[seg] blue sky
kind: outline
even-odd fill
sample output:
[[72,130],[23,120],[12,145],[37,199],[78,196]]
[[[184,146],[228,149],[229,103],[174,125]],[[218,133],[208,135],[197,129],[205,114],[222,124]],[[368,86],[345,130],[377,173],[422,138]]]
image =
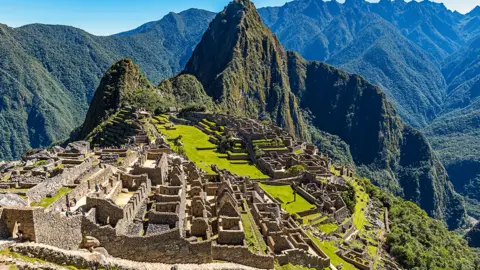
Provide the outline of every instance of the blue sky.
[[[193,7],[219,12],[230,0],[0,0],[0,23],[15,27],[33,23],[58,24],[75,26],[97,35],[108,35],[132,29],[137,27],[146,22],[158,20],[170,11],[179,12]],[[443,2],[450,9],[465,13],[473,9],[476,5],[480,5],[480,0],[433,0],[437,2]],[[257,7],[282,5],[288,0],[253,0]],[[379,0],[368,0],[374,2]]]

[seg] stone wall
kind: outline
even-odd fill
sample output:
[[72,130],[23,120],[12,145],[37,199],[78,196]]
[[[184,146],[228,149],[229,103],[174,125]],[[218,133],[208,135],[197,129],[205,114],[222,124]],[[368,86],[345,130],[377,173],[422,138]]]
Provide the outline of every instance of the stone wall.
[[7,230],[7,232],[2,232],[2,235],[9,237],[11,236],[16,237],[16,232],[22,231],[24,237],[33,241],[36,241],[35,221],[34,217],[36,212],[44,210],[40,208],[22,207],[3,207],[1,214],[1,227]]
[[299,194],[303,197],[309,202],[317,205],[318,203],[317,199],[305,190],[302,188],[296,185],[294,185],[294,188],[297,192]]
[[170,263],[207,263],[212,262],[212,245],[211,241],[205,241],[192,243],[182,238],[178,228],[173,229],[166,232],[144,236],[137,236],[117,235],[116,230],[108,226],[101,227],[83,218],[83,224],[82,229],[100,241],[101,246],[105,248],[111,256],[136,261]]
[[103,224],[109,224],[115,227],[118,221],[124,218],[124,210],[120,207],[111,201],[100,198],[90,197],[90,196],[86,198],[86,209],[89,210],[92,208],[96,208],[96,219],[98,223]]
[[163,212],[149,211],[148,215],[149,221],[149,223],[156,224],[167,224],[171,227],[169,228],[174,228],[179,220],[178,214],[174,213],[167,213]]
[[280,265],[284,265],[290,263],[293,265],[300,265],[311,268],[319,269],[323,269],[327,268],[330,264],[330,260],[312,255],[306,251],[299,249],[292,249],[290,250],[283,251],[281,255],[276,255],[275,257]]
[[345,206],[341,208],[334,213],[334,217],[336,221],[340,223],[348,217],[350,216],[350,213],[347,207]]
[[219,260],[231,262],[240,264],[261,269],[274,269],[274,257],[270,255],[264,255],[252,253],[246,246],[231,246],[212,244],[212,255],[214,260]]
[[141,175],[146,174],[151,181],[154,186],[163,184],[163,183],[166,178],[166,173],[161,167],[153,168],[141,167],[135,166],[131,172],[134,175]]
[[39,243],[50,245],[64,249],[76,249],[80,247],[82,240],[82,233],[81,228],[83,216],[79,215],[68,217],[58,212],[49,212],[37,211],[34,216],[35,224],[36,242]]
[[86,172],[92,165],[91,161],[86,161],[81,164],[72,168],[68,168],[64,169],[62,173],[39,184],[29,190],[26,195],[31,202],[38,202],[49,194],[55,194],[61,188],[63,184],[69,185],[73,183],[75,179]]

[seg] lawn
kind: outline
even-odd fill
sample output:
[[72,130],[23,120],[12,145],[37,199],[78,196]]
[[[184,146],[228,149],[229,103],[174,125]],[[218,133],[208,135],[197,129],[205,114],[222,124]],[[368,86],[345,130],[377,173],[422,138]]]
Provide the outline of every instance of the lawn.
[[235,174],[242,176],[248,176],[254,179],[264,179],[269,177],[265,175],[253,165],[249,164],[233,164],[228,160],[221,157],[226,155],[218,153],[215,150],[197,150],[197,147],[202,148],[215,148],[215,145],[208,141],[209,136],[196,127],[184,125],[176,125],[176,130],[167,130],[159,125],[156,127],[169,139],[175,138],[182,134],[181,142],[184,144],[185,155],[199,167],[206,171],[208,173],[213,173],[211,166],[212,164],[216,164],[219,168],[228,170]]
[[282,186],[278,186],[268,185],[260,183],[260,186],[269,194],[273,197],[279,199],[283,202],[281,206],[289,213],[292,214],[310,209],[315,206],[306,200],[298,193],[296,197],[296,201],[294,203],[294,198],[293,191],[292,187],[288,185]]
[[[356,201],[355,210],[353,216],[353,223],[358,230],[360,230],[360,232],[364,232],[364,227],[367,223],[365,212],[365,210],[369,200],[369,196],[357,182],[354,178],[346,177],[344,178],[355,188],[356,194]],[[334,170],[333,165],[331,168],[331,172],[335,174],[335,175],[339,175],[338,171]]]
[[364,226],[365,226],[367,222],[365,212],[366,207],[369,199],[368,194],[366,194],[358,183],[354,180],[353,179],[349,180],[347,179],[354,187],[356,191],[356,201],[355,210],[353,216],[353,222],[356,228],[362,232],[364,231]]
[[38,206],[46,208],[50,205],[56,201],[64,195],[72,191],[72,189],[67,187],[63,187],[61,188],[60,188],[56,195],[50,198],[44,197],[46,198],[41,199],[38,203],[31,202],[31,206]]
[[341,258],[335,253],[338,249],[331,243],[327,241],[321,241],[317,238],[313,236],[310,232],[306,232],[309,236],[320,248],[330,259],[331,263],[335,266],[338,266],[339,264],[343,264],[343,266],[342,270],[355,270],[358,268],[356,268],[352,265],[348,263]]
[[328,224],[322,224],[317,227],[323,232],[327,234],[328,234],[337,230],[338,228],[339,227],[335,224],[330,224],[326,223]]

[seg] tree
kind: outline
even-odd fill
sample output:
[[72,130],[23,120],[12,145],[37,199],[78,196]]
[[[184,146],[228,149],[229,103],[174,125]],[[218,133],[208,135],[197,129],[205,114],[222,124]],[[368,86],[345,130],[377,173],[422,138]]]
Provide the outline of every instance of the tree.
[[295,165],[291,167],[286,171],[286,173],[292,175],[300,175],[306,172],[306,168],[302,165]]

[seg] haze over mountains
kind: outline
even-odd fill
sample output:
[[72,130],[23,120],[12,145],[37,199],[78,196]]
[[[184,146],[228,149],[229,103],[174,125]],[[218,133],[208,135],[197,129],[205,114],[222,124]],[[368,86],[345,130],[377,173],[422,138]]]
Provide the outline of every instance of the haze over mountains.
[[[465,195],[478,199],[478,193],[467,187],[479,181],[478,163],[479,103],[479,61],[480,13],[478,8],[466,15],[447,10],[443,5],[429,2],[380,1],[377,5],[360,0],[350,0],[343,4],[313,0],[298,0],[281,7],[258,9],[263,22],[272,29],[284,47],[298,52],[308,60],[320,60],[361,75],[367,80],[379,86],[405,121],[417,128],[424,129],[447,168],[456,188]],[[2,129],[0,150],[0,159],[13,159],[29,147],[47,146],[54,141],[67,138],[70,132],[81,123],[102,73],[114,62],[123,57],[131,57],[154,84],[182,70],[215,14],[207,11],[193,9],[177,14],[172,13],[159,21],[146,24],[134,30],[108,37],[96,37],[76,28],[60,26],[32,25],[14,29],[0,25],[0,80],[2,99],[0,103],[0,125]],[[228,82],[244,86],[251,85],[251,81],[242,81],[235,77],[236,72],[221,73],[225,64],[217,60],[205,75],[198,65],[213,57],[225,60],[220,45],[214,55],[195,54],[183,73],[195,75],[203,85],[207,94],[234,111],[246,111],[253,115],[267,112],[275,121],[301,136],[304,130],[301,118],[296,107],[307,108],[318,117],[311,121],[318,128],[338,136],[350,145],[353,158],[357,165],[375,166],[391,176],[380,184],[398,192],[423,206],[431,214],[448,219],[452,216],[451,224],[457,224],[462,215],[462,207],[454,208],[455,214],[444,212],[448,203],[459,204],[440,163],[421,135],[398,120],[383,121],[396,114],[390,106],[385,105],[380,93],[364,80],[329,68],[322,64],[308,64],[296,54],[286,56],[274,38],[264,35],[270,47],[265,59],[275,59],[269,68],[255,70],[264,76],[257,85],[269,82],[270,96],[253,95],[245,99],[245,103],[231,106],[237,95],[243,93],[243,88],[228,91],[215,88],[216,84]],[[341,107],[361,97],[349,92],[337,97],[307,90],[312,88],[326,87],[310,78],[323,77],[334,88],[334,81],[351,85],[352,89],[369,89],[366,93],[378,101],[376,115],[383,120],[372,121],[380,126],[369,129],[368,139],[374,137],[379,151],[361,149],[363,135],[354,136],[365,124],[356,129],[348,117],[336,127],[319,118],[328,107],[340,117],[344,113],[361,113],[367,106],[359,106],[353,111]],[[405,142],[416,140],[421,146],[423,155],[407,161],[398,156]],[[414,159],[416,168],[428,168],[417,174],[412,170],[404,170]],[[280,54],[282,60],[298,65],[286,67],[270,54]],[[430,200],[434,194],[437,198],[431,206],[421,200]],[[250,50],[249,41],[246,37],[242,44]],[[316,100],[326,105],[318,111]],[[335,107],[336,98],[345,99]],[[394,134],[402,134],[401,138],[388,137]],[[374,180],[386,175],[371,175]],[[276,105],[267,101],[278,98]],[[232,96],[222,100],[227,92]]]

